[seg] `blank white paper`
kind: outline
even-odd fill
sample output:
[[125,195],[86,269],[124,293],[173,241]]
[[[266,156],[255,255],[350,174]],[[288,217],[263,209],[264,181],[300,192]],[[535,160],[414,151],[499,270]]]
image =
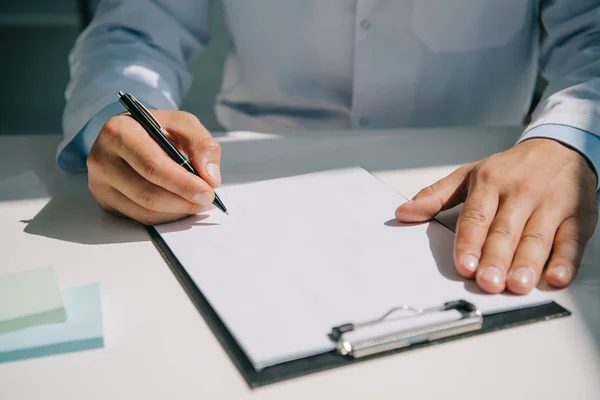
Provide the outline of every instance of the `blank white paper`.
[[482,293],[473,281],[463,279],[456,271],[452,259],[454,233],[436,222],[402,226],[394,220],[394,209],[406,200],[361,168],[323,172],[222,188],[217,192],[232,214],[228,217],[217,210],[172,223],[156,226],[157,230],[258,370],[279,363],[333,350],[335,346],[327,336],[332,327],[345,323],[375,319],[394,307],[405,303],[420,308],[435,306],[456,299],[470,300],[487,314],[547,303],[549,299],[536,290],[524,297],[508,294],[491,295]]

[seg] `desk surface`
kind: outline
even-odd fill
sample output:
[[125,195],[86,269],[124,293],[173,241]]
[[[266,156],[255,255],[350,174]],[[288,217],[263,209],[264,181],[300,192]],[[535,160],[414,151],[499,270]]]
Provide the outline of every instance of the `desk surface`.
[[[507,330],[404,353],[250,390],[150,241],[142,227],[131,221],[118,219],[101,211],[87,190],[85,175],[67,175],[58,170],[53,160],[59,135],[35,136],[0,136],[0,246],[2,250],[1,273],[48,265],[54,266],[63,288],[94,282],[101,283],[105,347],[101,349],[0,364],[0,399],[207,399],[226,398],[283,399],[318,398],[373,399],[396,398],[415,399],[451,398],[464,399],[600,399],[600,236],[597,232],[586,252],[581,272],[570,289],[547,292],[551,297],[574,313],[571,317]],[[360,164],[403,195],[410,196],[460,165],[512,146],[520,129],[491,129],[465,129],[314,132],[279,135],[240,133],[219,136],[223,147],[223,176],[227,183],[245,182]]]

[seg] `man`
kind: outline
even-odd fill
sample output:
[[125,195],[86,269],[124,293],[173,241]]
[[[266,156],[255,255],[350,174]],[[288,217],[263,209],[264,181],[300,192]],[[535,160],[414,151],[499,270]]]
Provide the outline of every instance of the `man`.
[[[463,167],[429,187],[395,212],[399,221],[426,221],[442,210],[465,201],[457,226],[454,256],[457,269],[465,277],[474,278],[483,289],[494,294],[507,289],[515,293],[529,293],[544,272],[549,283],[560,288],[573,281],[585,244],[593,233],[597,219],[597,172],[600,164],[600,36],[600,0],[222,0],[232,42],[215,111],[224,128],[269,132],[287,129],[326,129],[419,126],[515,125],[522,123],[529,107],[536,79],[540,72],[550,83],[519,143],[511,149]],[[113,0],[102,2],[92,22],[78,40],[70,58],[71,80],[66,93],[68,101],[64,116],[65,139],[59,149],[59,165],[70,171],[88,168],[90,190],[104,209],[150,224],[173,220],[209,208],[220,179],[220,147],[194,116],[176,110],[190,83],[185,63],[209,43],[209,0]],[[190,157],[202,179],[193,176],[168,159],[135,121],[114,100],[118,90],[131,92],[153,110],[172,138]]]

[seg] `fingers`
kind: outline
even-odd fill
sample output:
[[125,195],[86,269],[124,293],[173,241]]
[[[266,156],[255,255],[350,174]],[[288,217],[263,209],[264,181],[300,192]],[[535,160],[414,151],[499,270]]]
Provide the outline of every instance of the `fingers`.
[[467,178],[472,168],[472,165],[465,165],[439,181],[423,189],[410,201],[398,207],[395,214],[397,219],[402,222],[421,222],[429,220],[442,210],[451,208],[463,201]]
[[550,285],[560,288],[564,287],[571,283],[575,276],[583,255],[585,244],[591,235],[587,235],[582,231],[581,227],[586,225],[586,221],[582,221],[581,218],[571,217],[563,222],[558,229],[554,241],[554,248],[546,272],[546,279]]
[[[115,211],[147,224],[174,220],[187,215],[199,213],[210,207],[214,199],[213,182],[207,182],[200,177],[190,173],[168,157],[160,147],[134,119],[124,115],[111,118],[103,127],[87,159],[89,188],[104,209]],[[198,120],[186,113],[170,111],[156,111],[157,118],[178,127],[168,136],[179,148],[183,147],[182,143],[191,142],[196,132],[200,132],[200,137],[210,136],[202,127]],[[215,156],[209,156],[208,160],[214,160]]]
[[127,197],[115,189],[107,185],[91,184],[90,189],[102,207],[107,211],[117,214],[123,215],[138,221],[146,225],[154,225],[177,220],[187,216],[189,214],[167,213],[149,210],[144,208]]
[[[146,180],[173,193],[186,200],[201,205],[211,203],[214,199],[214,191],[208,183],[187,171],[168,157],[164,152],[144,131],[128,125],[129,130],[121,132],[119,138],[118,155],[124,160],[142,177]],[[136,122],[133,126],[137,126]]]
[[108,185],[112,186],[118,191],[143,208],[147,210],[172,214],[197,214],[211,208],[212,204],[210,196],[206,196],[201,204],[193,203],[169,191],[146,180],[136,172],[124,161],[120,159],[107,166],[105,173],[101,177]]
[[188,154],[190,161],[202,178],[214,188],[220,186],[221,182],[220,164],[221,156],[221,149],[219,144],[210,134],[195,116],[191,114],[179,112],[181,113],[170,113],[161,120],[166,130],[176,137],[186,154]]
[[518,294],[526,294],[537,285],[547,260],[552,248],[553,239],[562,217],[555,207],[548,206],[534,211],[523,231],[507,278],[506,285],[511,292]]
[[[513,196],[501,201],[499,208],[491,224],[486,237],[476,274],[476,281],[483,290],[490,293],[498,293],[504,290],[507,275],[524,228],[531,214],[533,206],[529,206],[527,200]],[[512,278],[517,282],[527,278],[527,282],[522,283],[530,286],[536,279],[531,270],[519,270]],[[467,276],[472,274],[471,270],[460,271],[466,265],[459,265],[459,271]],[[530,274],[523,275],[526,271]]]
[[517,294],[525,294],[532,290],[537,284],[541,275],[552,246],[552,239],[561,218],[560,214],[555,207],[545,207],[533,211],[530,217],[522,231],[517,234],[518,246],[513,250],[514,256],[510,265],[510,271],[505,270],[506,284],[506,288],[510,291]]
[[579,155],[551,141],[524,143],[504,152],[493,155],[475,164],[469,174],[468,192],[464,207],[458,219],[455,240],[454,259],[458,272],[467,277],[475,277],[479,286],[487,292],[498,293],[505,289],[521,294],[529,292],[538,282],[549,255],[553,251],[546,276],[550,284],[563,287],[570,282],[581,259],[584,246],[593,233],[597,217],[597,206],[592,172]]
[[192,141],[190,143],[187,148],[190,156],[190,161],[194,167],[199,173],[201,177],[213,187],[218,187],[221,183],[220,162],[221,154],[221,150],[220,146],[216,140],[206,132],[206,135],[200,135]]
[[[496,214],[498,207],[499,199],[497,190],[492,186],[484,182],[472,179],[470,183],[470,189],[463,208],[457,220],[454,250],[454,261],[458,271],[462,275],[466,277],[473,277],[478,267],[482,254],[482,249],[488,233],[491,224]],[[490,278],[495,278],[491,274]]]

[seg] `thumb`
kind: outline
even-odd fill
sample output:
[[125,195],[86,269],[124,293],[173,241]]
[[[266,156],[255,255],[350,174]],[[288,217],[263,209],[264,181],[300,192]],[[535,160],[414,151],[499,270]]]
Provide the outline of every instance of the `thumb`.
[[403,222],[423,222],[431,219],[441,211],[447,209],[451,208],[459,204],[464,200],[465,192],[465,188],[468,180],[466,179],[473,167],[473,164],[469,164],[458,169],[446,177],[423,189],[411,200],[399,206],[396,210],[395,215],[398,221]]
[[214,188],[215,188],[221,185],[221,174],[220,170],[221,154],[221,148],[218,142],[206,131],[206,135],[198,135],[199,137],[191,142],[188,149],[190,161],[202,178]]
[[221,148],[218,142],[212,137],[208,131],[196,117],[190,113],[179,111],[158,111],[157,116],[167,131],[176,141],[178,145],[189,158],[190,162],[199,174],[201,178],[214,188],[220,186],[221,182],[220,164],[221,156]]

